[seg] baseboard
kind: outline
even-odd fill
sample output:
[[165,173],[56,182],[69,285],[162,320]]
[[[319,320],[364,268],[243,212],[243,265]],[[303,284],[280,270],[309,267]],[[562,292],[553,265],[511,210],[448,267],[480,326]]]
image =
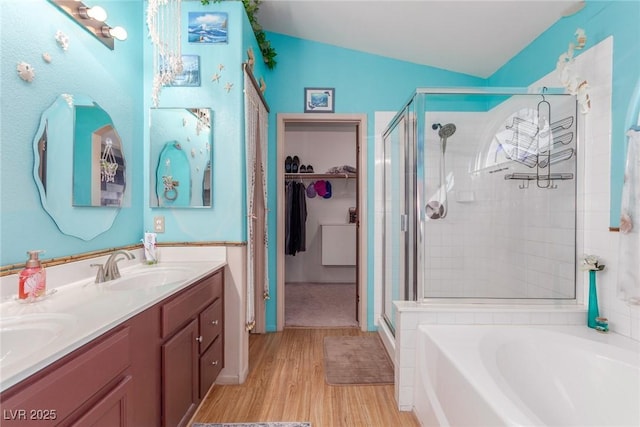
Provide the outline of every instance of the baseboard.
[[225,385],[233,385],[242,384],[245,382],[249,372],[248,365],[243,371],[238,374],[232,373],[225,373],[224,370],[220,373],[215,382],[216,384]]

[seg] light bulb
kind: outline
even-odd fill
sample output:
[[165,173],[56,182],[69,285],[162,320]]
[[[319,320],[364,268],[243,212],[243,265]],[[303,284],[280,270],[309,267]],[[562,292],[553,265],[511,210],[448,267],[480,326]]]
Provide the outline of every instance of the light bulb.
[[97,21],[102,22],[106,21],[107,17],[107,12],[101,6],[96,6],[89,8],[85,6],[81,6],[78,8],[78,12],[81,17],[85,19],[91,18]]
[[124,28],[120,26],[117,26],[110,29],[109,34],[114,38],[120,41],[122,41],[126,40],[128,36],[127,32]]
[[126,30],[122,27],[118,26],[112,28],[106,25],[102,27],[102,35],[105,37],[110,37],[122,41],[126,40],[128,35]]

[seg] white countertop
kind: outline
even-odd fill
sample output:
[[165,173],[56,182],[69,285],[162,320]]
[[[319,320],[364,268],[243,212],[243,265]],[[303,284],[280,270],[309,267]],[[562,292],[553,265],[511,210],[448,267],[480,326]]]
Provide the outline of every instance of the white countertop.
[[[13,354],[9,356],[9,343],[5,341],[6,348],[0,348],[2,356],[0,363],[0,392],[5,390],[139,313],[204,277],[226,265],[226,260],[190,261],[180,260],[180,257],[153,265],[140,264],[139,256],[137,262],[121,262],[120,274],[124,279],[130,274],[169,267],[184,267],[190,270],[189,278],[183,282],[176,282],[154,287],[144,285],[125,290],[109,289],[108,284],[94,284],[94,276],[85,277],[70,283],[60,283],[65,271],[70,274],[73,265],[66,265],[51,274],[56,282],[49,286],[49,269],[47,269],[47,278],[49,295],[40,301],[30,303],[18,302],[14,297],[5,295],[0,306],[0,323],[4,331],[6,325],[19,316],[43,317],[45,323],[47,318],[60,319],[61,323],[57,325],[60,330],[52,329],[49,343],[36,351],[26,350],[20,355]],[[17,282],[16,278],[8,277],[0,283],[6,292],[8,282]],[[19,325],[13,339],[19,334]],[[73,278],[73,274],[66,275]]]

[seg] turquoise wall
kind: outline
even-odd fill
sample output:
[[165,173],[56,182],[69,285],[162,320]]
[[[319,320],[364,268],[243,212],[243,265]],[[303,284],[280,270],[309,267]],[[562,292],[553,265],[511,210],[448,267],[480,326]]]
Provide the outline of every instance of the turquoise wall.
[[[184,210],[149,208],[150,172],[148,114],[151,103],[152,61],[144,10],[146,3],[138,0],[102,0],[112,25],[123,25],[129,33],[128,41],[116,43],[116,50],[110,51],[46,0],[3,0],[0,4],[1,93],[0,100],[0,187],[0,265],[23,262],[28,249],[46,249],[45,259],[136,243],[158,214],[166,217],[166,234],[158,236],[160,241],[199,241],[220,240],[246,242],[246,191],[241,64],[250,45],[256,53],[255,77],[264,76],[268,88],[265,94],[270,108],[268,174],[269,205],[275,206],[277,178],[275,174],[276,113],[302,113],[304,87],[334,87],[336,113],[365,113],[368,117],[368,193],[373,193],[374,147],[374,111],[398,111],[417,87],[474,86],[526,86],[554,69],[558,55],[565,50],[577,27],[587,30],[588,47],[613,34],[614,38],[614,75],[612,147],[612,226],[617,224],[624,157],[624,136],[631,106],[639,96],[640,57],[638,53],[640,7],[638,1],[588,1],[584,10],[555,24],[487,80],[268,32],[267,36],[278,53],[276,69],[267,70],[258,53],[258,47],[240,2],[225,2],[202,6],[196,1],[183,2],[183,27],[186,32],[189,11],[225,11],[229,13],[229,44],[190,45],[184,37],[183,53],[201,55],[201,86],[193,88],[164,87],[159,107],[210,107],[213,111],[213,207]],[[61,233],[42,207],[32,175],[33,161],[32,143],[42,113],[62,93],[87,93],[110,114],[122,140],[128,166],[127,187],[130,203],[118,213],[112,228],[87,242]],[[267,305],[267,328],[276,329],[275,284],[276,247],[272,244],[268,253],[272,298]],[[25,83],[17,77],[15,66],[20,60],[32,64],[37,75],[34,83]],[[63,53],[53,38],[58,29],[70,35],[70,49]],[[369,280],[367,300],[373,301],[373,251],[368,249]],[[268,238],[275,243],[276,209],[270,209]],[[373,240],[373,200],[365,209],[368,216],[368,239]],[[53,56],[52,64],[46,64],[40,56],[47,51]],[[373,307],[370,303],[367,321],[373,326]],[[211,80],[217,71],[221,76],[219,83]],[[229,92],[223,87],[228,83],[232,85]]]
[[[42,208],[38,191],[33,176],[33,140],[39,125],[41,114],[63,93],[88,95],[110,114],[121,138],[128,165],[141,165],[142,159],[142,128],[139,120],[142,115],[142,44],[146,34],[143,27],[143,3],[137,0],[102,0],[102,4],[109,14],[108,24],[126,27],[129,38],[124,42],[116,42],[115,50],[111,51],[46,0],[1,0],[0,5],[0,50],[1,54],[0,121],[0,265],[25,262],[27,249],[45,249],[44,259],[136,243],[141,238],[142,175],[133,173],[134,166],[126,173],[130,200],[129,206],[120,210],[111,229],[88,241],[62,234],[52,219]],[[15,66],[22,61],[31,64],[36,73],[33,83],[26,83],[18,77]],[[53,37],[59,29],[70,38],[69,50],[63,52]],[[47,51],[53,60],[48,65],[41,57]],[[48,160],[70,163],[72,158]],[[79,223],[78,227],[91,227],[92,223]],[[69,171],[69,184],[67,188],[72,191]]]
[[[269,121],[268,187],[270,211],[269,216],[269,266],[271,290],[271,298],[267,303],[267,330],[276,330],[277,315],[276,262],[276,231],[277,213],[275,207],[277,202],[276,149],[277,142],[276,133],[276,113],[303,113],[304,87],[335,87],[335,113],[366,113],[368,122],[367,137],[367,193],[373,195],[374,169],[374,112],[379,111],[398,111],[418,87],[465,86],[481,86],[485,84],[484,79],[431,67],[414,64],[274,33],[266,33],[277,53],[277,65],[274,71],[268,73],[266,98],[271,110]],[[371,329],[375,325],[373,299],[374,268],[373,247],[367,248],[368,284],[367,300],[368,304],[367,323]],[[371,196],[362,214],[367,215],[368,225],[367,234],[369,243],[374,241],[374,204]]]
[[[616,227],[619,223],[621,196],[626,150],[626,132],[632,123],[628,117],[630,111],[637,111],[637,94],[640,72],[640,1],[594,1],[588,0],[584,9],[573,16],[561,19],[541,35],[487,80],[490,86],[527,86],[555,69],[558,56],[567,50],[569,42],[575,41],[574,33],[578,27],[586,30],[587,40],[586,49],[600,42],[608,37],[613,35],[613,75],[611,149],[611,176],[610,225]],[[588,81],[590,76],[586,72],[584,78]],[[581,51],[575,51],[577,57]]]
[[[149,199],[145,198],[143,204],[145,230],[153,230],[153,216],[165,216],[165,233],[158,235],[158,242],[213,241],[246,242],[246,181],[244,147],[244,104],[242,62],[247,60],[247,48],[252,47],[256,56],[255,74],[258,79],[264,74],[265,64],[259,60],[259,50],[241,2],[222,2],[203,6],[199,1],[182,2],[182,19],[183,35],[187,34],[189,12],[226,12],[228,16],[228,43],[214,44],[189,43],[185,35],[182,39],[182,54],[200,55],[201,87],[163,87],[158,107],[181,108],[209,107],[212,111],[213,134],[212,169],[213,182],[212,193],[212,207],[192,209],[149,208]],[[149,159],[149,109],[153,107],[151,96],[153,73],[152,45],[148,39],[144,43],[144,144],[145,149],[144,166],[144,194],[155,191],[149,179],[156,166],[157,158]],[[221,78],[215,82],[212,78],[217,73]],[[226,85],[232,85],[229,91]]]

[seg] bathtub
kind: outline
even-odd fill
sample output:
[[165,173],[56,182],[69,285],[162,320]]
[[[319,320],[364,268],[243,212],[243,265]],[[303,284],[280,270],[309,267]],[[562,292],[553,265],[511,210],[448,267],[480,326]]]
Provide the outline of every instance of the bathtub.
[[557,326],[553,327],[477,325],[419,325],[416,346],[416,370],[413,401],[414,411],[423,426],[640,426],[640,343],[616,334],[602,334],[583,326]]

